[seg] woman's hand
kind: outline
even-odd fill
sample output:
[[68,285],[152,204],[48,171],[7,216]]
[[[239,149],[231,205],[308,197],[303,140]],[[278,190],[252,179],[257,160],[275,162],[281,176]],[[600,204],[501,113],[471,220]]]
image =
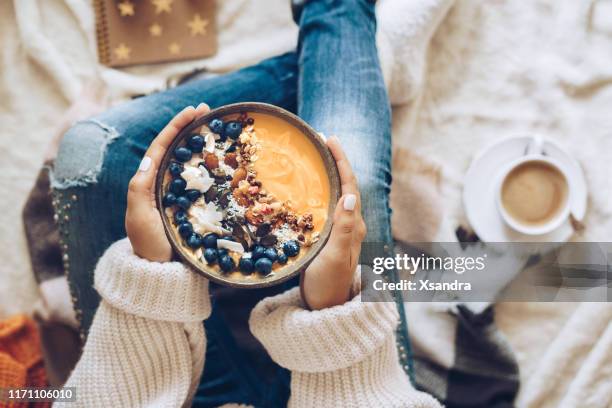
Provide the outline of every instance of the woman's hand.
[[349,162],[340,145],[339,140],[335,137],[331,137],[327,143],[336,161],[340,176],[342,195],[335,209],[332,231],[328,241],[319,254],[307,268],[303,274],[300,283],[303,300],[313,311],[345,303],[351,297],[351,288],[361,249],[361,244],[366,234],[366,227],[361,214],[361,202],[356,180]]
[[155,180],[158,168],[166,151],[181,129],[198,117],[207,113],[211,109],[203,103],[196,108],[192,106],[186,108],[172,119],[168,124],[153,141],[142,160],[138,170],[129,183],[126,217],[125,223],[127,234],[135,254],[144,259],[157,262],[169,262],[172,258],[172,249],[164,231],[161,217],[155,202]]

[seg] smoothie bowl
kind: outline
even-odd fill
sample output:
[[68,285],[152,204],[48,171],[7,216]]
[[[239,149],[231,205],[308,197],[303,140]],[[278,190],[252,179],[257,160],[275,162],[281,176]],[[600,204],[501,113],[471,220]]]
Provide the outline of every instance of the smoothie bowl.
[[298,117],[278,107],[259,103],[240,103],[221,107],[194,121],[181,131],[164,156],[156,181],[156,202],[161,214],[166,234],[177,255],[196,271],[217,282],[236,287],[254,288],[275,285],[293,277],[308,265],[326,242],[331,230],[333,212],[340,195],[340,181],[335,161],[320,135]]

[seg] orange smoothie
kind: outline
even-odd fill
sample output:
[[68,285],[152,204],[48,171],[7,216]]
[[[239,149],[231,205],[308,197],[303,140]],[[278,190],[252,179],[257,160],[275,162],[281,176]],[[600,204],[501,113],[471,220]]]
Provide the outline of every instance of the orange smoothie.
[[330,190],[329,182],[322,158],[315,147],[299,130],[278,118],[270,115],[255,113],[250,114],[255,120],[257,137],[261,144],[261,149],[258,153],[258,158],[254,164],[258,179],[262,182],[263,187],[282,201],[289,201],[296,212],[301,213],[309,212],[313,214],[314,233],[321,230],[327,218],[327,209],[329,204]]

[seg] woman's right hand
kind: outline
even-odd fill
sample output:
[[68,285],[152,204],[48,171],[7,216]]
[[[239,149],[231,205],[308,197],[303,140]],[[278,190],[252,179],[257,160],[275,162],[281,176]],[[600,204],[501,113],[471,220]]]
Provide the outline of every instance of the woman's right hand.
[[144,156],[136,173],[131,180],[129,184],[127,199],[128,202],[125,221],[125,227],[135,255],[150,261],[161,262],[167,262],[172,260],[172,249],[164,231],[161,216],[155,202],[155,179],[162,159],[169,146],[181,130],[192,121],[210,111],[209,106],[203,103],[196,108],[189,106],[175,116],[153,141]]

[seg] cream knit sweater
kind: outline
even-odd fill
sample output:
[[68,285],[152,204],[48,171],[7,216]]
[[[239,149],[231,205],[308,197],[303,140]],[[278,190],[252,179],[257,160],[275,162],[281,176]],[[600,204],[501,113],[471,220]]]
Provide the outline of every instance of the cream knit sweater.
[[[208,292],[208,281],[177,262],[160,264],[143,260],[134,255],[128,240],[124,239],[111,246],[100,260],[95,273],[95,286],[102,298],[80,360],[67,382],[66,387],[76,387],[77,403],[66,403],[68,407],[170,407],[189,406],[203,370],[206,342],[202,321],[209,316],[211,309]],[[265,299],[256,306],[250,317],[250,329],[278,364],[292,371],[289,407],[440,407],[435,399],[414,389],[399,366],[394,337],[397,314],[393,303],[361,303],[359,296],[343,305],[319,311],[306,311],[302,305],[299,290],[295,288],[277,296]]]

